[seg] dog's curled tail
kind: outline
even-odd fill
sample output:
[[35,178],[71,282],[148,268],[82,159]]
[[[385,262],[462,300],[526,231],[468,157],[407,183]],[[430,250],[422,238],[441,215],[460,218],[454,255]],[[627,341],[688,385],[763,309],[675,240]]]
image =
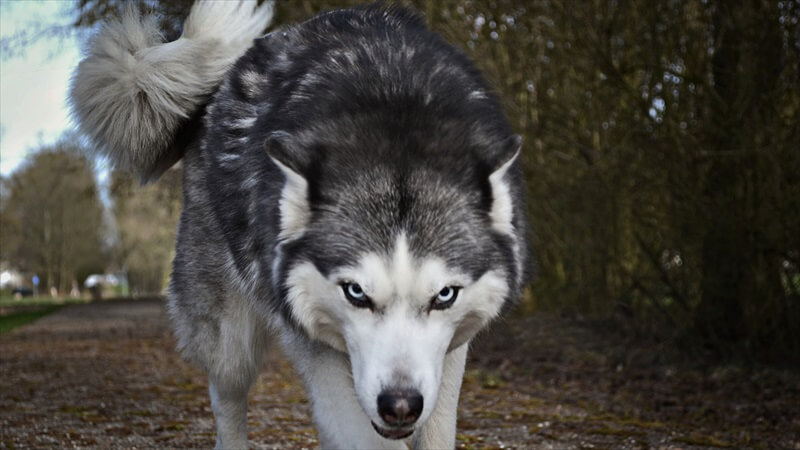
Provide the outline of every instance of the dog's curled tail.
[[183,127],[204,107],[230,67],[266,29],[272,19],[274,0],[269,0],[258,7],[256,0],[214,1],[198,0],[184,23],[183,35],[177,41],[165,42],[154,17],[143,17],[131,7],[119,21],[106,24],[90,42],[87,56],[79,65],[73,78],[70,94],[73,115],[81,131],[91,138],[96,152],[107,156],[115,166],[135,173],[144,182],[157,177],[183,154],[179,137]]

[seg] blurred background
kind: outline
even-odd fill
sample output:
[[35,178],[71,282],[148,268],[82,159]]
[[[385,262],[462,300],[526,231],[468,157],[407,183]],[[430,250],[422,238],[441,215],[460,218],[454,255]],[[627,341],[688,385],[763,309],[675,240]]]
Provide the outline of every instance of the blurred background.
[[[800,3],[793,0],[691,1],[403,0],[424,14],[431,27],[470,55],[496,88],[517,132],[524,136],[524,160],[536,278],[518,306],[523,315],[546,311],[587,319],[698,357],[714,360],[736,358],[783,364],[800,362]],[[73,130],[65,100],[71,72],[79,61],[82,47],[99,22],[120,14],[127,2],[119,0],[3,1],[0,5],[0,280],[2,304],[163,293],[168,279],[180,203],[180,167],[169,171],[157,182],[143,188],[126,175],[81,155],[88,143]],[[297,22],[326,9],[361,3],[347,0],[279,1],[275,25]],[[168,36],[176,37],[192,2],[143,0],[134,3],[141,9],[160,13]]]

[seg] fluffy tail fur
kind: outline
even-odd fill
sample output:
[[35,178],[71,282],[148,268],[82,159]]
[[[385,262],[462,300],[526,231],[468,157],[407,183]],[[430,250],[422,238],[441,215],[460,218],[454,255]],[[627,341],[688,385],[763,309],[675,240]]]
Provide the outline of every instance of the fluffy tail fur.
[[258,7],[255,0],[217,1],[197,0],[185,22],[182,36],[174,42],[165,42],[154,18],[141,16],[131,8],[121,20],[107,24],[90,42],[87,56],[80,64],[73,78],[70,95],[73,113],[81,130],[93,140],[97,152],[108,156],[114,165],[137,174],[144,181],[154,178],[180,157],[182,150],[176,141],[183,126],[200,111],[221,82],[227,70],[252,44],[252,40],[261,35],[272,19],[274,0],[269,0]]

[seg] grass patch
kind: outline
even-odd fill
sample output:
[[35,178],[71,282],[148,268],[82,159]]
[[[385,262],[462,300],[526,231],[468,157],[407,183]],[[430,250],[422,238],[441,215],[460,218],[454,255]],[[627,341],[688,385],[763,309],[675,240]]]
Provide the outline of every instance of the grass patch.
[[83,303],[87,303],[91,301],[91,299],[78,297],[54,298],[49,296],[29,297],[25,297],[18,299],[8,295],[0,295],[0,307],[40,306],[61,305]]
[[5,333],[17,327],[30,323],[59,309],[62,305],[49,305],[33,311],[28,311],[9,314],[4,316],[0,316],[0,334]]

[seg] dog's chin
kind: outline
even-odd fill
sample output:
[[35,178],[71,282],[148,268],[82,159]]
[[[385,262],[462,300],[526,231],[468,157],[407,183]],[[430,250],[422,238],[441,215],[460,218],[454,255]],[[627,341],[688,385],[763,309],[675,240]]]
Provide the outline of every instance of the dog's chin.
[[414,428],[383,428],[379,426],[373,422],[371,422],[372,426],[379,435],[387,439],[397,440],[404,439],[412,435],[414,431]]

